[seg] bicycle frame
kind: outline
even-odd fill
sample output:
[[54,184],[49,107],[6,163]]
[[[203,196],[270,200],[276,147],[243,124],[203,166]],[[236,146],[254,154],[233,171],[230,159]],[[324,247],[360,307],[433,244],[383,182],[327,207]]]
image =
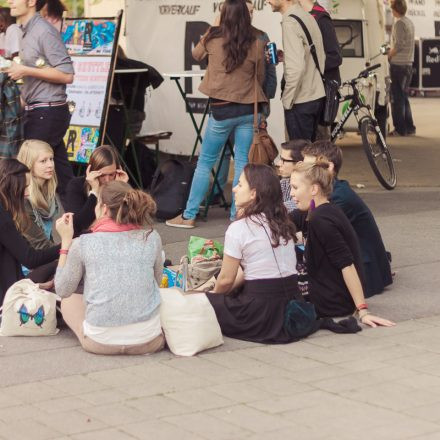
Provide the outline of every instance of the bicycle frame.
[[360,121],[358,115],[358,113],[361,108],[365,108],[368,112],[370,116],[373,120],[374,118],[371,113],[371,109],[369,105],[365,105],[362,101],[360,97],[359,91],[356,86],[356,81],[351,81],[345,85],[350,85],[353,91],[353,94],[346,95],[340,102],[350,101],[349,108],[346,113],[342,115],[342,118],[337,124],[334,128],[331,133],[331,141],[334,142],[341,131],[344,125],[354,111],[354,113],[359,127]]

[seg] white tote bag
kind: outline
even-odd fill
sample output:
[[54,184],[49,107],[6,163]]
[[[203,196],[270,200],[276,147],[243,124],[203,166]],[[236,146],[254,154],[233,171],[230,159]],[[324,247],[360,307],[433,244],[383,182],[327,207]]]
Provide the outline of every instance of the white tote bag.
[[58,333],[56,316],[56,294],[40,289],[39,286],[28,279],[24,279],[15,283],[7,290],[2,307],[2,317],[0,329],[0,336],[44,336],[55,335]]
[[222,333],[213,308],[209,301],[204,293],[195,293],[185,294],[180,290],[176,288],[170,288],[166,289],[160,289],[161,296],[160,317],[162,326],[168,346],[173,354],[181,356],[192,356],[201,351],[221,345],[223,341]]

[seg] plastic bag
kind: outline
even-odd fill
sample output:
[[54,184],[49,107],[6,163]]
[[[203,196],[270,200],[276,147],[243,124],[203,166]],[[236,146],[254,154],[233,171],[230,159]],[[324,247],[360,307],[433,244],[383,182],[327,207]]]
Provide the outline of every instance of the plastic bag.
[[195,236],[191,236],[189,240],[188,247],[188,257],[191,264],[202,261],[209,261],[221,259],[223,258],[223,253],[224,247],[218,242],[214,240],[204,238]]

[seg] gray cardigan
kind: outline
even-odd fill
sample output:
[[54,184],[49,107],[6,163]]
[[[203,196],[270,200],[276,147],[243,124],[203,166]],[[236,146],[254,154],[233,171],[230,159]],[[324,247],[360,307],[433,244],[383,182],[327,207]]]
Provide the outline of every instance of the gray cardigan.
[[55,288],[58,295],[64,298],[69,296],[77,290],[80,281],[84,278],[84,300],[86,304],[86,320],[89,324],[102,327],[112,327],[147,321],[157,312],[160,304],[159,284],[162,277],[162,246],[159,234],[155,231],[134,230],[125,232],[100,232],[82,235],[74,240],[71,247],[64,267],[58,267],[55,277]]

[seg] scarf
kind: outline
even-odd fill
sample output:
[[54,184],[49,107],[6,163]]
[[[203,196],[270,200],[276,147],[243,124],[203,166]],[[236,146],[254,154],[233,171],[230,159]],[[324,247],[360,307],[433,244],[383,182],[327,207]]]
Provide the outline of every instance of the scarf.
[[139,226],[134,224],[120,224],[111,219],[112,218],[104,217],[97,220],[91,228],[92,233],[99,232],[122,232],[143,229]]

